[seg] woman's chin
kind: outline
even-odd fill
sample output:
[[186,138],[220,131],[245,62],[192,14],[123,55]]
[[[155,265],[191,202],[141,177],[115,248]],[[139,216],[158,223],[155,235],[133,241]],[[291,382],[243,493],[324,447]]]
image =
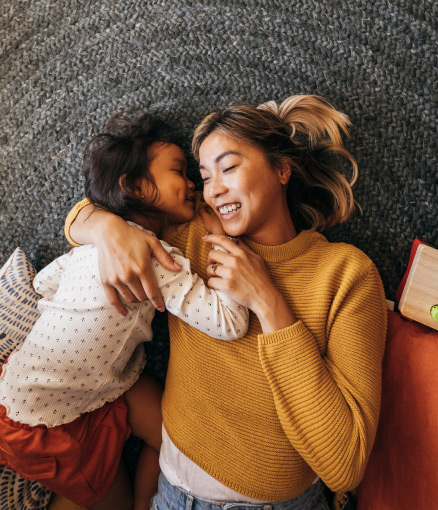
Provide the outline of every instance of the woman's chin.
[[243,229],[240,229],[236,226],[226,225],[222,224],[222,226],[224,230],[226,235],[233,237],[238,237],[244,235]]

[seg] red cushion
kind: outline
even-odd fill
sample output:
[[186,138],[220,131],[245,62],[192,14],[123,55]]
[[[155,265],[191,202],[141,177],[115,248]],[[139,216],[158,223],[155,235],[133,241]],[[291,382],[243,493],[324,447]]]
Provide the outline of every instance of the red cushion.
[[388,312],[388,329],[387,344],[383,364],[382,398],[381,415],[375,443],[364,477],[358,489],[358,510],[404,510],[434,508],[438,506],[438,332],[420,324],[404,320],[398,313]]

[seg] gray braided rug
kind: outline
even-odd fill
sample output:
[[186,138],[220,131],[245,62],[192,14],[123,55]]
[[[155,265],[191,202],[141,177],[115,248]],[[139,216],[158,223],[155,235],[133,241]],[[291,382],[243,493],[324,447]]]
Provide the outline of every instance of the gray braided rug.
[[153,0],[148,2],[69,0],[2,0],[0,7],[0,119],[0,264],[4,263],[15,248],[20,245],[38,269],[64,251],[63,220],[70,207],[82,197],[81,158],[85,141],[99,130],[110,115],[119,110],[136,106],[157,114],[184,130],[188,148],[191,131],[197,122],[216,107],[236,102],[257,103],[270,99],[281,100],[295,93],[322,94],[350,116],[353,123],[352,138],[347,144],[359,162],[360,176],[354,192],[364,211],[349,222],[326,233],[331,240],[351,242],[365,251],[376,263],[384,281],[387,297],[392,299],[407,264],[412,242],[416,236],[438,248],[438,184],[436,159],[437,3],[426,0],[356,0],[351,2],[335,0],[260,1]]

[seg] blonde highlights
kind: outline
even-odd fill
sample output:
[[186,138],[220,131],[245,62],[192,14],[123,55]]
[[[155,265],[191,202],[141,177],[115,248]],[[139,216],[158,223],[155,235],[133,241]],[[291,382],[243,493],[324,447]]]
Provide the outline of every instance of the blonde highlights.
[[[261,104],[257,108],[249,106],[231,106],[220,112],[209,114],[195,130],[192,145],[193,155],[199,160],[199,148],[207,136],[213,132],[218,132],[250,144],[262,151],[273,166],[287,162],[291,167],[292,173],[287,192],[289,209],[293,220],[297,227],[301,229],[321,230],[345,221],[351,216],[355,208],[352,187],[357,178],[358,173],[356,161],[343,145],[341,133],[349,136],[348,128],[351,124],[347,116],[337,110],[325,99],[310,95],[296,95],[290,97],[280,104],[272,101]],[[352,167],[351,176],[348,180],[343,173],[343,165],[346,161]]]

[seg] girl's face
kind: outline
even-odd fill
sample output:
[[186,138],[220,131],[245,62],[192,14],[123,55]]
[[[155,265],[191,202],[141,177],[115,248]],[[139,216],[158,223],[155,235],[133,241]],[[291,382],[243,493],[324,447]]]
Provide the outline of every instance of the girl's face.
[[243,235],[255,241],[265,244],[280,244],[289,240],[287,230],[293,227],[286,201],[285,187],[290,177],[290,168],[273,168],[262,151],[249,144],[220,133],[213,132],[201,143],[199,154],[201,175],[204,182],[204,199],[220,218],[223,228],[228,235],[237,236]]
[[[188,178],[186,174],[186,159],[184,153],[178,146],[171,144],[162,144],[156,143],[151,148],[151,161],[149,169],[158,190],[158,196],[155,206],[166,214],[166,216],[171,223],[181,223],[189,221],[194,217],[195,206],[194,201],[194,185]],[[151,192],[148,184],[144,183],[141,190],[142,194],[146,196]]]

